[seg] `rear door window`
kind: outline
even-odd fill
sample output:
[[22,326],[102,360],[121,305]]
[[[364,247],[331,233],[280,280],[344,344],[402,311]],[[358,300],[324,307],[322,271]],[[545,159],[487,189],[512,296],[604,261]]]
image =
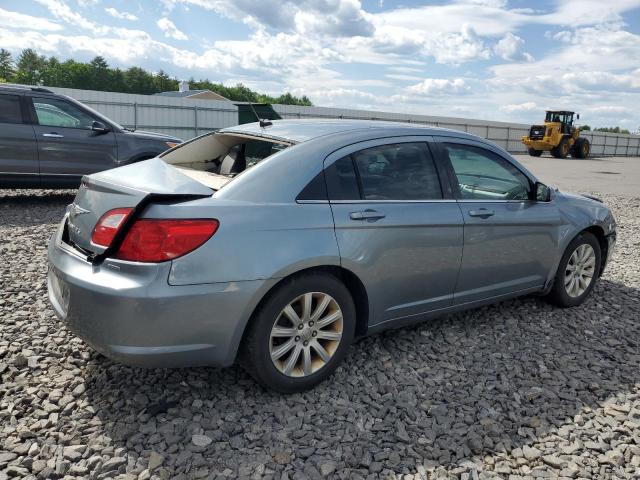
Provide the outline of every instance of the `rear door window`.
[[0,123],[4,123],[19,124],[23,122],[20,104],[20,99],[18,95],[0,94]]
[[361,196],[355,169],[351,156],[346,156],[336,161],[325,169],[325,179],[327,187],[327,192],[330,200],[335,201],[360,200]]
[[38,123],[43,126],[90,129],[94,120],[94,118],[69,102],[60,99],[39,97],[34,97],[33,102]]
[[442,199],[442,191],[437,171],[429,150],[426,144],[417,142],[385,145],[365,149],[352,154],[357,170],[362,191],[362,197],[366,200],[425,200]]

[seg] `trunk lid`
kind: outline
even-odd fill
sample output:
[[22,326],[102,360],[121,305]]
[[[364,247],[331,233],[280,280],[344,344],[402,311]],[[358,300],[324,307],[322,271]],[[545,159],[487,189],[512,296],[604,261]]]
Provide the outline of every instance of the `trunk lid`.
[[134,216],[140,213],[150,201],[182,200],[212,196],[214,191],[158,158],[153,159],[94,174],[84,177],[74,201],[68,208],[67,234],[69,242],[84,250],[96,254],[104,253],[106,249],[91,242],[93,230],[100,217],[108,211],[117,208],[134,207]]

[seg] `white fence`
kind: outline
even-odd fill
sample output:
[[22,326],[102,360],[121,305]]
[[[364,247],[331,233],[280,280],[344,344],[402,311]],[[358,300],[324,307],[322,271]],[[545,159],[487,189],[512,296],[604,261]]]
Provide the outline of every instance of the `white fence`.
[[[167,134],[186,139],[238,123],[238,107],[230,101],[197,100],[158,96],[142,95],[47,87],[56,92],[71,96],[119,123],[127,127]],[[306,107],[286,105],[273,105],[274,109],[284,118],[332,118],[381,120],[416,123],[464,131],[491,140],[513,153],[525,153],[526,149],[519,139],[529,132],[529,125],[458,118],[321,107]],[[592,155],[640,156],[640,136],[599,132],[584,132],[580,135],[590,139]]]
[[159,96],[130,94],[50,87],[45,87],[55,92],[70,96],[94,109],[125,127],[172,135],[183,139],[187,139],[225,127],[237,125],[238,121],[238,107],[232,103],[225,101],[184,99]]

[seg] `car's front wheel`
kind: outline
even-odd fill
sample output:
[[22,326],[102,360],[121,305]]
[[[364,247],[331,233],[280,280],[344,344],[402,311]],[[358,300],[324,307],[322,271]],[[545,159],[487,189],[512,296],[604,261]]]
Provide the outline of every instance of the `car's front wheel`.
[[323,273],[311,273],[301,275],[284,281],[256,311],[242,346],[242,363],[249,374],[266,387],[285,393],[299,392],[313,387],[333,373],[343,359],[353,339],[355,328],[355,307],[349,291],[339,279],[332,275]]
[[601,249],[598,241],[592,233],[584,231],[579,234],[568,246],[561,260],[555,277],[554,284],[548,298],[555,304],[562,307],[578,306],[585,300],[592,290],[600,272],[601,258]]

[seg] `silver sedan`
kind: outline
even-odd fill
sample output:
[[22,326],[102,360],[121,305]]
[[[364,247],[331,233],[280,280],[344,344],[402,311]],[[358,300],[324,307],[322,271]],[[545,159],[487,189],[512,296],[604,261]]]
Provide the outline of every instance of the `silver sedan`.
[[614,249],[616,224],[608,208],[596,199],[560,192],[545,185],[497,145],[466,133],[399,123],[311,120],[263,122],[232,127],[193,139],[153,159],[85,177],[49,245],[49,298],[58,316],[72,330],[102,354],[127,364],[150,367],[228,366],[238,359],[260,383],[284,393],[313,387],[337,368],[354,339],[379,331],[526,294],[541,294],[562,308],[579,305],[588,297]]

